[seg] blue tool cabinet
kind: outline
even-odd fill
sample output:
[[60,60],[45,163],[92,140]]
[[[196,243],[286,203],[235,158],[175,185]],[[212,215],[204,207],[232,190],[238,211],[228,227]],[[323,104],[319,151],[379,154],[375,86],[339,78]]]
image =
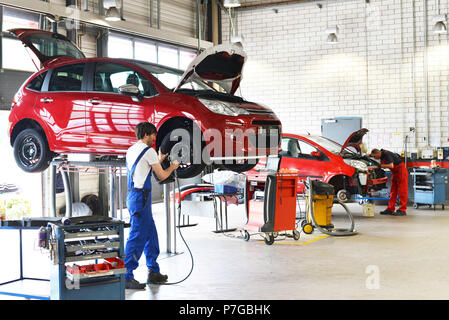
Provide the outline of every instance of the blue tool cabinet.
[[80,265],[105,261],[97,259],[118,258],[124,258],[124,222],[116,220],[105,222],[65,225],[59,224],[52,224],[52,242],[50,250],[52,254],[52,261],[50,283],[50,299],[55,300],[125,300],[125,284],[124,273],[126,269],[120,269],[88,274],[72,275],[67,270],[67,266],[72,267],[74,263]]
[[443,210],[446,200],[446,185],[448,182],[447,172],[445,168],[436,168],[414,168],[412,173],[414,183],[413,187],[414,191],[414,208],[418,208],[421,205],[427,205],[429,208],[438,204],[441,205]]

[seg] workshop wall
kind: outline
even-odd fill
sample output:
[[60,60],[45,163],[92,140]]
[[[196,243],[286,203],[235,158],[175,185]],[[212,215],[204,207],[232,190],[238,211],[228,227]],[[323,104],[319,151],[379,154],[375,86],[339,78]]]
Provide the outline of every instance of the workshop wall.
[[[330,1],[320,1],[246,9],[244,5],[265,4],[273,1],[241,0],[242,8],[235,10],[235,32],[243,37],[243,46],[249,57],[243,75],[241,95],[250,101],[261,102],[273,108],[283,123],[285,132],[307,132],[320,134],[321,119],[342,116],[359,116],[363,118],[363,126],[370,130],[366,140],[368,147],[386,146],[399,152],[404,149],[403,141],[406,134],[409,138],[408,152],[428,146],[449,146],[449,117],[448,113],[449,55],[448,34],[441,35],[433,33],[433,16],[438,14],[436,2],[427,2],[427,11],[424,7],[425,1],[389,0],[377,0],[367,4],[364,0]],[[325,29],[338,25],[338,43],[327,43]],[[229,41],[230,27],[228,16],[223,15],[223,42]],[[439,14],[449,13],[449,0],[441,0],[439,4]],[[410,128],[416,128],[415,133],[410,132]]]

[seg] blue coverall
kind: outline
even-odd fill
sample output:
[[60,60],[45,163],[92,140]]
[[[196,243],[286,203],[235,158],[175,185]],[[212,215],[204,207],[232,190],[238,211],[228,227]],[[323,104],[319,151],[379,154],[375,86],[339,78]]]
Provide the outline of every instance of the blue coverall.
[[138,263],[143,251],[145,255],[147,268],[155,273],[160,273],[160,269],[156,260],[160,252],[159,248],[158,235],[152,214],[151,191],[151,169],[146,179],[143,188],[134,188],[133,175],[137,164],[150,147],[146,147],[141,153],[136,160],[131,169],[127,168],[127,181],[128,185],[127,200],[127,207],[131,216],[130,220],[131,226],[129,235],[125,250],[125,266],[127,270],[125,277],[126,280],[134,279],[133,271],[138,267]]

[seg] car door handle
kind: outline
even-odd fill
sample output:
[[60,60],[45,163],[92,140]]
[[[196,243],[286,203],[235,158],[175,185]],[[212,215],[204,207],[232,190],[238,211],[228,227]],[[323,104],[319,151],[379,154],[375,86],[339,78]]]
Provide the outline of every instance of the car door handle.
[[53,99],[49,98],[44,98],[40,99],[40,102],[45,103],[50,103],[54,101]]
[[102,100],[96,99],[89,99],[88,102],[95,105],[98,104],[102,103]]

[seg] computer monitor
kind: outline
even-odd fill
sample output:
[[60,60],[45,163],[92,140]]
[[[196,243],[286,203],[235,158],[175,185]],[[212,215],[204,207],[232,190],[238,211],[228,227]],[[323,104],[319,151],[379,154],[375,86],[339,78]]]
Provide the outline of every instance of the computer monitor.
[[266,165],[266,169],[268,170],[277,171],[275,172],[279,171],[280,167],[280,163],[281,157],[279,156],[275,157],[267,157]]

